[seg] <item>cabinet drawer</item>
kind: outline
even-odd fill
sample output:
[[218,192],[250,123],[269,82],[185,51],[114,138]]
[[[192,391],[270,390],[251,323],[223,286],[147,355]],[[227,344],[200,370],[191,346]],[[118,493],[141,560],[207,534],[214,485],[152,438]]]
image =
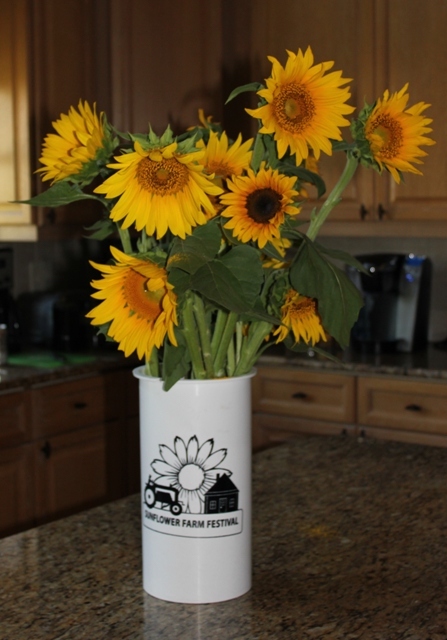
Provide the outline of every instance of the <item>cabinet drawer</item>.
[[29,406],[27,393],[21,389],[5,392],[0,394],[0,446],[9,446],[26,442],[30,436],[30,427],[28,419],[28,412]]
[[35,437],[46,436],[69,431],[105,421],[107,411],[105,397],[104,380],[102,376],[96,376],[55,384],[44,385],[32,389],[32,410],[33,432]]
[[363,377],[358,379],[358,424],[398,429],[409,431],[417,431],[436,434],[447,434],[447,383],[421,382],[383,378],[373,378]]
[[333,374],[281,368],[264,368],[260,367],[253,386],[253,411],[275,414],[345,423],[351,423],[355,421],[355,377],[341,373]]

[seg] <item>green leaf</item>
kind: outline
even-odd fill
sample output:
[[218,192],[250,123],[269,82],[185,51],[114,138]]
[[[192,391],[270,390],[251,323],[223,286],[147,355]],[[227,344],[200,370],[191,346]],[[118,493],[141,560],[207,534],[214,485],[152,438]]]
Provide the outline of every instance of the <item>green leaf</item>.
[[249,311],[254,301],[245,299],[240,287],[239,281],[233,274],[230,269],[219,260],[214,260],[204,265],[191,276],[191,287],[206,298],[225,309],[239,313]]
[[190,274],[183,270],[179,268],[170,268],[168,276],[168,282],[174,287],[174,291],[176,295],[180,297],[184,295],[186,292],[192,288],[191,278]]
[[365,274],[370,275],[368,271],[363,264],[359,262],[356,258],[348,253],[341,250],[334,249],[330,249],[316,242],[314,244],[320,252],[324,253],[337,260],[354,267]]
[[191,274],[195,273],[199,268],[214,258],[217,254],[220,248],[221,240],[221,231],[217,222],[214,218],[206,224],[195,228],[192,234],[184,239],[176,238],[173,243],[167,266],[169,272],[174,267],[185,271]]
[[163,351],[163,375],[164,381],[163,388],[166,392],[177,382],[188,374],[190,369],[190,359],[185,340],[182,333],[177,329],[175,329],[175,335],[177,340],[178,346],[174,346],[166,339]]
[[254,148],[252,153],[251,166],[254,172],[258,171],[262,161],[264,158],[265,149],[263,140],[261,135],[257,135],[255,141]]
[[228,98],[225,103],[226,104],[228,103],[241,93],[251,91],[256,92],[264,88],[264,85],[258,82],[255,82],[240,86],[234,89],[230,94]]
[[302,167],[294,165],[288,162],[280,162],[277,167],[280,172],[287,175],[293,175],[299,178],[303,182],[314,185],[317,190],[318,197],[322,197],[326,191],[326,185],[323,179],[317,174]]
[[290,279],[292,287],[301,294],[318,300],[318,311],[322,319],[323,326],[337,341],[342,348],[348,346],[350,339],[350,331],[358,316],[360,309],[363,305],[363,298],[355,286],[345,274],[333,264],[326,259],[313,243],[307,240],[302,247],[290,270]]
[[90,226],[85,227],[85,231],[92,231],[87,237],[90,239],[102,240],[106,238],[112,234],[116,231],[116,225],[112,220],[109,219],[99,220]]
[[252,300],[254,304],[258,296],[264,280],[264,271],[258,250],[246,244],[242,244],[234,247],[222,256],[221,260],[224,265],[229,268],[238,281],[240,290],[246,298]]
[[84,193],[77,185],[71,184],[65,181],[61,181],[54,184],[42,193],[28,200],[22,201],[17,201],[19,202],[36,206],[49,207],[56,207],[66,205],[76,201],[92,199],[102,202],[102,200],[96,196]]

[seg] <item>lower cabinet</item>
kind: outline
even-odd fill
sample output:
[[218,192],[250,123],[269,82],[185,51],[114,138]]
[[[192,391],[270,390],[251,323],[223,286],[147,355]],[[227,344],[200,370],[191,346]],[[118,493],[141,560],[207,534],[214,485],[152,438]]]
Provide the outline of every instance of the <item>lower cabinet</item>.
[[397,440],[437,446],[447,446],[447,380],[433,380],[385,375],[369,376],[352,372],[339,371],[328,373],[324,371],[311,371],[293,366],[259,366],[253,384],[253,450],[261,449],[286,440],[298,433],[331,434],[344,434],[383,439]]
[[358,420],[360,434],[367,437],[393,439],[430,445],[447,446],[447,381],[426,381],[422,380],[382,377],[377,376],[369,377],[358,377]]
[[[40,384],[26,389],[17,389],[0,393],[0,479],[2,489],[0,493],[0,537],[127,495],[139,489],[139,485],[135,488],[135,465],[139,467],[137,431],[138,423],[137,380],[133,377],[130,368]],[[129,444],[129,424],[132,424],[133,442]]]
[[356,380],[353,374],[316,372],[290,367],[273,366],[267,367],[259,366],[253,382],[253,448],[256,450],[285,440],[295,433],[314,433],[327,434],[354,433],[356,413]]

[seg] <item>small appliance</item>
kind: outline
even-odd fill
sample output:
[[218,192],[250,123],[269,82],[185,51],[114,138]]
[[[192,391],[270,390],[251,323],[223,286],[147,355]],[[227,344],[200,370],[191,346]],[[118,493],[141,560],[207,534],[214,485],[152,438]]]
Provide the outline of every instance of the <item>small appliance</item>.
[[13,283],[13,253],[11,248],[0,248],[0,324],[3,328],[2,331],[6,339],[6,344],[7,352],[12,353],[16,352],[20,350],[20,328],[19,317],[16,303],[11,292]]
[[367,273],[358,272],[354,267],[347,266],[347,274],[361,292],[364,300],[364,305],[351,332],[351,340],[353,348],[377,353],[386,352],[410,352],[426,347],[428,340],[430,299],[432,265],[429,258],[411,253],[405,254],[378,253],[355,256],[364,267]]

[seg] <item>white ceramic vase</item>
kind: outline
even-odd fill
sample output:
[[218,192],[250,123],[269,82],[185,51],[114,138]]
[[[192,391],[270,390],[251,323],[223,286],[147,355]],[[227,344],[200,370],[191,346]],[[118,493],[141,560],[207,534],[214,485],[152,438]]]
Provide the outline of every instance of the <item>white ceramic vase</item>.
[[142,513],[143,586],[150,595],[167,601],[196,604],[224,601],[240,596],[251,589],[251,379],[254,373],[245,376],[212,380],[180,380],[167,393],[162,389],[163,381],[145,375],[143,366],[133,370],[139,380]]

